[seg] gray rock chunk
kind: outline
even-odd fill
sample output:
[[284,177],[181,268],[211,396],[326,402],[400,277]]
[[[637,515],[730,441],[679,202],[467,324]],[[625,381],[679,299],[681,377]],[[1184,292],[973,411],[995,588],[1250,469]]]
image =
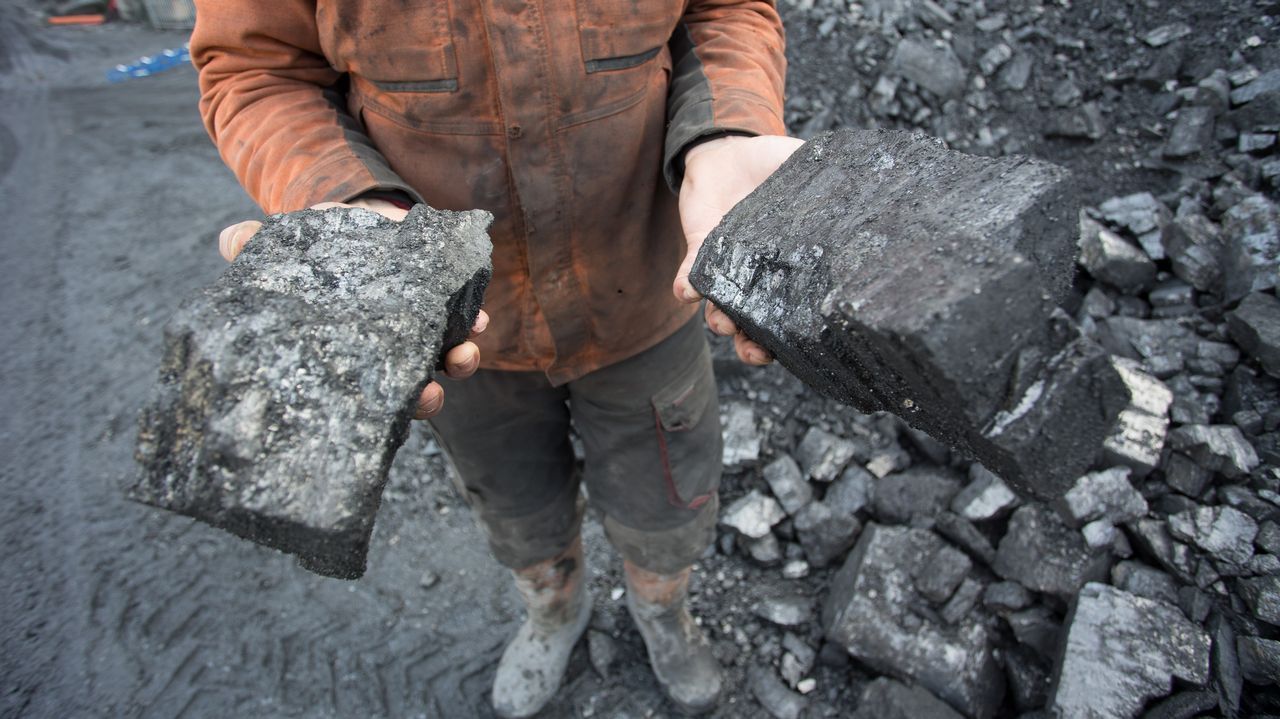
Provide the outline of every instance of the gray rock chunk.
[[1201,213],[1194,211],[1183,213],[1181,206],[1172,231],[1164,235],[1164,243],[1174,274],[1202,292],[1217,292],[1221,278],[1223,252],[1220,228]]
[[948,512],[944,512],[937,515],[934,519],[935,528],[940,534],[956,544],[971,556],[987,565],[991,565],[995,561],[996,549],[982,532],[977,529],[971,522],[955,514]]
[[944,545],[931,554],[915,571],[915,586],[919,593],[932,603],[939,604],[947,601],[966,577],[972,567],[972,562],[966,554],[952,547]]
[[786,517],[786,513],[776,500],[754,489],[750,492],[732,503],[725,511],[720,520],[721,523],[734,529],[744,536],[753,539],[759,539],[770,533],[772,528]]
[[1213,476],[1212,472],[1202,467],[1186,456],[1177,452],[1171,452],[1164,468],[1166,482],[1175,490],[1189,497],[1198,497],[1204,492]]
[[1184,583],[1193,583],[1195,574],[1195,562],[1189,547],[1173,539],[1168,530],[1167,522],[1159,519],[1142,519],[1129,525],[1133,539],[1140,550],[1153,559],[1162,567]]
[[955,625],[967,617],[978,605],[984,590],[984,583],[971,577],[966,577],[941,609],[940,615],[944,622],[950,625]]
[[1259,685],[1273,685],[1280,684],[1280,641],[1251,636],[1242,636],[1237,638],[1237,654],[1242,675],[1247,681]]
[[1183,425],[1169,434],[1171,447],[1189,456],[1203,467],[1230,477],[1239,477],[1249,474],[1259,465],[1260,461],[1253,447],[1245,438],[1238,428],[1232,425]]
[[1241,595],[1256,618],[1275,626],[1280,626],[1280,576],[1271,575],[1238,580],[1238,587]]
[[1080,249],[1079,264],[1092,276],[1100,281],[1119,289],[1132,292],[1151,285],[1156,278],[1156,265],[1143,250],[1105,227],[1082,212],[1080,219],[1080,234],[1078,242]]
[[608,679],[611,675],[618,658],[618,649],[616,641],[606,633],[592,629],[588,631],[588,644],[589,658],[592,666],[602,679]]
[[1104,352],[1078,334],[1055,308],[1069,287],[1074,261],[1073,219],[1077,212],[1065,170],[1026,158],[989,159],[957,154],[922,136],[890,131],[842,131],[813,138],[723,220],[704,242],[689,279],[699,289],[810,387],[865,412],[890,411],[951,445],[964,449],[1017,490],[1052,498],[1063,491],[1095,460],[1100,444],[1126,400],[1126,392]]
[[970,466],[970,482],[954,496],[951,502],[951,510],[958,515],[970,521],[981,522],[1002,517],[1019,504],[1018,498],[998,476],[976,463]]
[[834,510],[825,501],[810,503],[800,510],[795,517],[794,525],[797,536],[811,566],[822,568],[837,560],[852,547],[861,527],[860,521],[854,515]]
[[1224,245],[1223,272],[1223,292],[1226,300],[1231,301],[1242,298],[1250,293],[1275,287],[1280,270],[1280,212],[1274,203],[1259,195],[1250,195],[1224,213],[1222,226]]
[[1170,516],[1168,520],[1170,533],[1176,538],[1193,543],[1219,560],[1238,565],[1246,564],[1254,552],[1253,542],[1259,528],[1255,520],[1247,514],[1229,506],[1203,506],[1193,510],[1187,510]]
[[824,496],[823,501],[833,512],[850,516],[861,510],[869,504],[874,480],[870,473],[861,467],[854,465],[849,465],[839,479],[832,483]]
[[1120,589],[1135,595],[1172,604],[1178,604],[1178,584],[1169,574],[1136,561],[1122,561],[1113,568],[1111,574],[1113,584]]
[[1067,635],[1056,669],[1050,709],[1063,718],[1135,717],[1148,700],[1170,694],[1173,677],[1203,687],[1209,680],[1209,637],[1201,628],[1192,623],[1174,606],[1144,598],[1099,583],[1089,583],[1081,591],[1069,617]]
[[998,613],[1008,613],[1018,611],[1025,608],[1031,604],[1033,597],[1026,589],[1016,582],[1004,581],[990,584],[984,592],[983,601],[986,607]]
[[1043,605],[1036,605],[1020,611],[1009,614],[1005,618],[1018,642],[1033,650],[1045,659],[1052,659],[1058,646],[1062,627],[1059,621],[1055,619],[1053,612]]
[[1209,147],[1213,137],[1216,111],[1211,107],[1200,105],[1181,108],[1163,147],[1162,153],[1166,158],[1175,159],[1186,158],[1197,154]]
[[1268,72],[1237,88],[1231,92],[1231,102],[1236,105],[1248,103],[1265,94],[1280,91],[1280,68]]
[[794,514],[811,501],[813,496],[812,489],[802,474],[798,465],[789,455],[782,455],[764,468],[763,476],[775,496],[788,514]]
[[946,544],[929,530],[869,524],[841,569],[836,573],[823,610],[823,623],[828,639],[847,648],[850,654],[877,671],[921,685],[967,716],[987,718],[999,707],[1003,692],[1003,676],[992,654],[988,632],[980,618],[971,615],[951,626],[923,617],[912,610],[911,605],[924,601],[918,594],[909,568],[921,557],[930,556]]
[[836,479],[847,464],[857,456],[866,457],[869,446],[860,448],[858,444],[851,440],[839,437],[817,427],[811,427],[802,439],[796,450],[798,460],[806,475],[820,482],[830,482]]
[[1192,28],[1185,23],[1178,22],[1161,26],[1147,33],[1143,37],[1143,41],[1152,47],[1161,47],[1169,43],[1187,36],[1192,33]]
[[1130,401],[1128,406],[1120,413],[1110,434],[1103,442],[1104,455],[1110,463],[1127,465],[1137,476],[1145,476],[1159,466],[1167,436],[1169,411],[1174,399],[1173,394],[1167,386],[1145,372],[1137,362],[1121,357],[1113,357],[1113,366],[1129,391]]
[[754,606],[754,613],[758,616],[780,626],[787,627],[795,627],[805,624],[813,617],[813,606],[811,601],[804,597],[792,595],[764,599]]
[[364,573],[370,534],[392,458],[406,437],[417,400],[444,351],[464,340],[477,313],[491,272],[488,212],[441,212],[418,204],[400,224],[362,209],[309,210],[270,217],[223,276],[180,306],[165,330],[166,349],[154,398],[142,415],[136,455],[144,470],[131,492],[134,499],[196,518],[250,540],[297,555],[305,568],[331,577],[354,578]]
[[903,39],[898,44],[891,61],[893,67],[903,76],[925,89],[944,99],[954,98],[963,94],[967,77],[966,71],[949,45],[935,45],[912,39]]
[[1049,137],[1060,137],[1095,140],[1101,139],[1108,131],[1100,106],[1095,102],[1089,102],[1076,107],[1054,111],[1046,118],[1044,134]]
[[1271,295],[1263,293],[1251,293],[1242,300],[1238,307],[1226,315],[1228,328],[1232,338],[1246,353],[1255,358],[1270,375],[1280,378],[1280,301]]
[[911,468],[903,472],[886,476],[875,483],[872,496],[872,508],[877,517],[885,522],[902,523],[910,521],[913,516],[931,517],[944,510],[962,486],[960,480],[954,471],[942,467],[920,466]]
[[753,695],[765,710],[776,719],[799,719],[809,702],[801,695],[790,690],[769,668],[759,665],[752,665],[748,672],[748,681]]
[[722,452],[722,465],[727,468],[736,468],[755,463],[759,459],[761,440],[757,426],[754,409],[749,403],[737,401],[727,402],[724,408],[723,425],[724,442]]
[[1149,192],[1144,192],[1122,197],[1111,198],[1100,205],[1099,210],[1105,219],[1112,223],[1126,228],[1137,237],[1142,248],[1152,260],[1164,259],[1163,235],[1173,219],[1169,209]]
[[1147,502],[1128,480],[1130,469],[1123,467],[1115,467],[1102,471],[1083,475],[1063,498],[1062,506],[1066,515],[1078,526],[1097,520],[1103,520],[1113,525],[1144,517],[1148,510]]
[[1039,505],[1025,505],[1013,514],[1007,532],[999,544],[993,568],[998,575],[1005,579],[1016,581],[1031,590],[1053,594],[1068,600],[1086,583],[1104,578],[1109,569],[1110,559],[1108,555],[1090,550],[1079,533],[1062,523],[1054,513]]
[[891,679],[880,677],[867,684],[863,691],[856,711],[852,714],[853,719],[962,719],[962,715],[940,700],[927,690],[919,686],[909,686]]

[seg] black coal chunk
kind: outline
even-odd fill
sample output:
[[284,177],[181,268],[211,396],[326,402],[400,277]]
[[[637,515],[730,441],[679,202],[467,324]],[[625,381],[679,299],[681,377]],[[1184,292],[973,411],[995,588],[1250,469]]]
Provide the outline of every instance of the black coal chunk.
[[144,470],[130,491],[134,499],[207,522],[244,538],[297,555],[306,568],[324,575],[351,579],[363,574],[375,514],[394,454],[405,439],[418,397],[446,349],[463,342],[478,312],[491,271],[491,245],[486,232],[492,216],[484,212],[441,212],[419,204],[401,224],[362,209],[309,210],[270,217],[223,276],[182,304],[165,329],[165,351],[153,399],[142,414],[136,456]]
[[963,449],[1022,493],[1044,498],[1059,496],[1095,459],[1119,412],[1127,403],[1127,391],[1102,348],[1085,339],[1056,308],[1070,284],[1074,263],[1077,208],[1065,169],[1028,158],[987,159],[953,152],[926,136],[890,131],[839,131],[812,139],[750,196],[734,208],[706,239],[689,278],[701,291],[809,386],[865,412],[889,410],[940,440]]

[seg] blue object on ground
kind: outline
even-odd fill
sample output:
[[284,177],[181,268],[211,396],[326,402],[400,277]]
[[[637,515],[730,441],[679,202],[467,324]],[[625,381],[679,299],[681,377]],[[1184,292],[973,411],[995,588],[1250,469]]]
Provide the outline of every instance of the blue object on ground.
[[145,56],[130,64],[120,64],[105,72],[109,83],[116,83],[135,78],[145,77],[159,73],[180,65],[190,62],[189,47],[185,45],[179,48],[166,49],[155,55]]

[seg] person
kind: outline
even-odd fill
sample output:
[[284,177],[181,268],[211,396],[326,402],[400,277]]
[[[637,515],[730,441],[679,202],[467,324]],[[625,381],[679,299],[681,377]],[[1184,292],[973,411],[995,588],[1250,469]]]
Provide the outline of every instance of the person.
[[[721,453],[719,414],[708,346],[696,313],[702,299],[686,277],[702,240],[726,212],[781,164],[801,142],[784,136],[784,31],[772,0],[465,0],[407,2],[387,0],[199,0],[190,53],[199,72],[202,117],[224,160],[266,213],[339,205],[361,206],[400,220],[413,202],[451,210],[479,208],[493,212],[494,275],[485,299],[487,330],[447,354],[446,376],[426,387],[417,414],[429,419],[496,558],[511,569],[528,616],[499,660],[491,695],[496,712],[509,717],[534,715],[553,697],[591,613],[579,531],[584,511],[582,482],[610,540],[623,557],[629,610],[645,642],[653,671],[667,695],[687,712],[714,708],[722,689],[721,670],[686,605],[691,566],[714,540]],[[714,306],[704,302],[707,326],[732,340],[741,360],[760,365],[772,359]],[[251,220],[223,230],[220,250],[231,260],[257,229]],[[577,472],[570,429],[581,437],[585,460]]]

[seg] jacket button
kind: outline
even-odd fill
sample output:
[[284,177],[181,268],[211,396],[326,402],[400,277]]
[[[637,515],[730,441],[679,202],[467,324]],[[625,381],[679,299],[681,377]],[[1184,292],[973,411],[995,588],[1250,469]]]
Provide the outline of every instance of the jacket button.
[[508,137],[511,139],[520,139],[523,135],[523,130],[521,126],[517,125],[511,125],[507,131]]

